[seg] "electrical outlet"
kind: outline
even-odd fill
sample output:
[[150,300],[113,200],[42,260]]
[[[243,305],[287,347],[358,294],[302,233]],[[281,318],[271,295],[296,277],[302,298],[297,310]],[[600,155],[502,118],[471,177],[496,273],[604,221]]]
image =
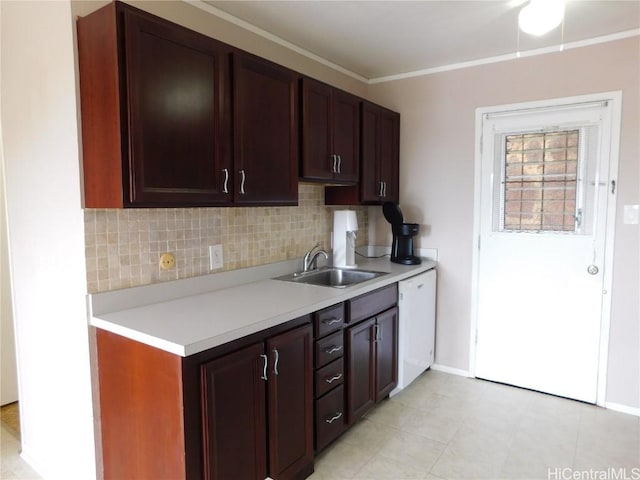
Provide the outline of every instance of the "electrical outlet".
[[159,265],[162,270],[170,270],[174,268],[175,268],[175,258],[173,254],[169,253],[163,253],[160,257]]
[[222,244],[213,245],[209,246],[210,264],[210,268],[211,270],[223,268],[223,248]]

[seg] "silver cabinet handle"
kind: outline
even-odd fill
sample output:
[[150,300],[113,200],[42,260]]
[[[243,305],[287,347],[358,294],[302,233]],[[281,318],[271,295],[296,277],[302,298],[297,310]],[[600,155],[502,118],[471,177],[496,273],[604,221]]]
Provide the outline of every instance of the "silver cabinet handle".
[[379,341],[383,341],[383,329],[384,325],[379,325]]
[[343,415],[342,412],[338,412],[338,413],[333,416],[333,417],[329,419],[325,419],[325,422],[329,424],[333,423],[336,420],[340,419],[342,416]]
[[267,368],[268,360],[267,355],[261,354],[260,357],[262,357],[264,362],[263,367],[263,373],[261,377],[261,379],[265,380],[266,382],[267,378]]
[[387,195],[387,185],[386,181],[382,183],[384,183],[384,195],[382,196],[386,197]]
[[331,346],[324,349],[325,353],[330,354],[341,351],[343,347],[341,346]]
[[383,197],[384,186],[383,185],[384,182],[380,181],[379,184],[380,182],[379,195],[381,197]]
[[274,355],[275,353],[274,368],[274,374],[277,375],[279,374],[278,371],[279,353],[277,349],[273,349]]
[[226,168],[222,169],[223,173],[224,171],[225,176],[223,184],[223,193],[228,194],[228,186],[229,174],[229,170]]
[[378,342],[383,340],[382,334],[383,330],[383,325],[376,324],[375,326],[374,324],[374,342]]
[[331,154],[332,162],[332,173],[336,173],[337,159],[337,157],[334,153],[332,156]]
[[242,170],[240,170],[241,177],[240,194],[245,194],[245,192],[244,187],[246,178],[245,171],[243,168]]
[[341,379],[343,375],[342,373],[339,374],[330,378],[326,378],[325,381],[325,382],[329,384],[333,383],[333,382]]
[[333,317],[331,318],[322,320],[322,323],[328,326],[330,326],[334,324],[342,322],[342,318]]
[[337,155],[338,161],[337,173],[341,173],[341,155]]

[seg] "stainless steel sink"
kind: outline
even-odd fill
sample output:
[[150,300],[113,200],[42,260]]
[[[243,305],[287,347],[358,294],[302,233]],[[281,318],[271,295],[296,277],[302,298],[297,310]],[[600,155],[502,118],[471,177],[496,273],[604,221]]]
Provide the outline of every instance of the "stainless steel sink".
[[344,269],[332,267],[324,267],[322,268],[302,273],[295,273],[275,278],[278,280],[315,285],[337,288],[342,288],[369,280],[387,274],[386,272],[382,272],[352,269]]

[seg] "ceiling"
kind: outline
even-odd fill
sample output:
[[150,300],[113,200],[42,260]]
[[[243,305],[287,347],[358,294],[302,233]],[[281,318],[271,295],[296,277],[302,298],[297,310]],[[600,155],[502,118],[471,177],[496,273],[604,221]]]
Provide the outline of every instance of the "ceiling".
[[242,0],[227,1],[205,0],[214,13],[234,16],[229,19],[271,38],[277,37],[294,48],[325,60],[363,80],[380,80],[386,77],[433,69],[500,56],[588,40],[609,35],[640,29],[640,0],[566,0],[564,28],[559,27],[543,37],[535,37],[518,32],[517,21],[518,13],[527,0],[441,1],[338,1],[316,0],[299,1],[275,0],[246,1]]

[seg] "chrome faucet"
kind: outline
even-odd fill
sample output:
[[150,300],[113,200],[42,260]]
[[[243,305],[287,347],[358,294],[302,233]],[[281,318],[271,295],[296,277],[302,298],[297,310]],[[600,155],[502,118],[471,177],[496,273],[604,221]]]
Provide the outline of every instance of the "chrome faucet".
[[309,250],[303,257],[303,264],[302,271],[305,272],[316,269],[317,267],[317,259],[319,255],[323,255],[327,261],[329,257],[326,251],[320,249],[314,253],[315,249],[319,248],[319,244],[317,244]]

